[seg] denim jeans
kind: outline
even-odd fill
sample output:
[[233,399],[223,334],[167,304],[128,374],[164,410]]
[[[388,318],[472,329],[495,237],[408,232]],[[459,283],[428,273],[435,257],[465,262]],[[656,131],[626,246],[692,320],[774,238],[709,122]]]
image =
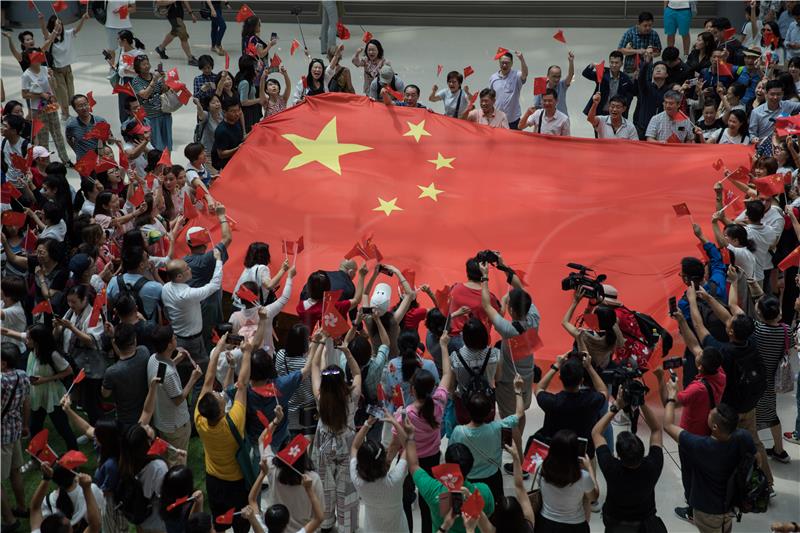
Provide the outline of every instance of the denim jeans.
[[211,17],[211,43],[212,47],[221,45],[227,26],[222,13],[220,2],[214,2],[216,13],[216,17]]
[[166,148],[172,151],[172,114],[163,114],[154,118],[148,117],[151,128],[151,143],[155,149],[162,151]]
[[329,47],[337,45],[337,33],[338,13],[335,0],[322,0],[322,22],[320,34],[320,38],[321,54],[326,54]]

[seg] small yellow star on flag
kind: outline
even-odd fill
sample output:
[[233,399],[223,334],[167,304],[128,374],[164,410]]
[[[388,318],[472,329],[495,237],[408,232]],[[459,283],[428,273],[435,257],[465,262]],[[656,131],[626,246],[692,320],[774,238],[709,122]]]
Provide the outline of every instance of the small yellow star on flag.
[[323,128],[316,139],[310,139],[294,134],[283,134],[282,137],[291,142],[300,153],[292,157],[283,169],[284,171],[300,167],[312,162],[317,162],[338,174],[341,175],[340,157],[348,154],[372,149],[372,147],[355,144],[339,143],[336,125],[336,117],[333,117]]
[[413,124],[412,122],[407,122],[408,128],[409,126],[409,131],[405,132],[402,136],[409,136],[413,137],[418,144],[422,136],[431,136],[431,134],[424,129],[425,125],[425,120],[423,120],[417,124]]
[[435,183],[432,182],[429,186],[426,187],[418,185],[418,188],[422,191],[418,197],[419,198],[430,198],[434,201],[438,201],[437,196],[446,191],[436,189]]
[[449,158],[445,158],[442,154],[437,152],[437,158],[433,160],[427,160],[436,166],[435,170],[439,170],[441,168],[453,168],[451,163],[456,159],[455,157]]
[[373,211],[382,211],[388,216],[395,210],[400,211],[404,210],[396,205],[397,197],[396,197],[389,201],[386,201],[379,197],[378,200],[380,204],[379,207],[374,208]]

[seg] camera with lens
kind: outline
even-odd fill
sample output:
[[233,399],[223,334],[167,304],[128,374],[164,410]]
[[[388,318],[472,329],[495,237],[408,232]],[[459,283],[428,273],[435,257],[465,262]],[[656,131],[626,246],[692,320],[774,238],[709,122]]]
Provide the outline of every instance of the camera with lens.
[[644,373],[640,368],[619,367],[608,370],[604,370],[601,374],[603,381],[611,384],[611,391],[613,396],[616,396],[621,387],[622,398],[625,404],[624,411],[629,415],[631,422],[631,432],[636,433],[639,415],[639,408],[645,404],[645,398],[649,389],[640,379]]
[[491,250],[484,250],[479,252],[478,252],[476,256],[476,260],[480,263],[490,263],[496,265],[499,259],[499,258],[496,252]]
[[568,263],[567,267],[578,271],[576,272],[570,272],[567,277],[562,280],[561,285],[563,291],[573,291],[582,288],[586,297],[592,299],[602,299],[604,295],[604,290],[602,284],[608,277],[604,274],[594,276],[588,272],[594,273],[594,270],[583,265],[575,263]]

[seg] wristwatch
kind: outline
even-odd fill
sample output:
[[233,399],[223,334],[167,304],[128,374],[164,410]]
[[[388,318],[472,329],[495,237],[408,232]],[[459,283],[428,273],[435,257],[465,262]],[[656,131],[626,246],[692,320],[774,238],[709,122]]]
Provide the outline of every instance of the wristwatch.
[[615,414],[619,412],[620,411],[619,407],[615,404],[612,404],[609,409],[610,412]]
[[676,399],[674,398],[668,398],[665,403],[665,405],[669,403],[676,403]]
[[482,277],[481,280],[481,282],[488,282],[489,280],[489,278],[487,277]]
[[560,369],[557,365],[553,363],[550,368],[556,372],[558,372]]

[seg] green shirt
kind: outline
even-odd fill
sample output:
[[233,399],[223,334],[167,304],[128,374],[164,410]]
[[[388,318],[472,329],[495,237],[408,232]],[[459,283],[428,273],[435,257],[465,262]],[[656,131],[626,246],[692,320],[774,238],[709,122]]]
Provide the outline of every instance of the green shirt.
[[[428,505],[430,510],[432,523],[432,530],[437,531],[443,522],[443,518],[439,513],[439,494],[447,492],[446,487],[427,473],[422,468],[418,468],[413,475],[413,480],[419,491],[420,495]],[[484,500],[484,513],[488,516],[492,514],[494,510],[495,503],[491,492],[487,485],[483,483],[472,483],[466,480],[463,485],[473,493],[477,488]],[[458,517],[449,532],[462,533],[466,533],[462,519]]]

